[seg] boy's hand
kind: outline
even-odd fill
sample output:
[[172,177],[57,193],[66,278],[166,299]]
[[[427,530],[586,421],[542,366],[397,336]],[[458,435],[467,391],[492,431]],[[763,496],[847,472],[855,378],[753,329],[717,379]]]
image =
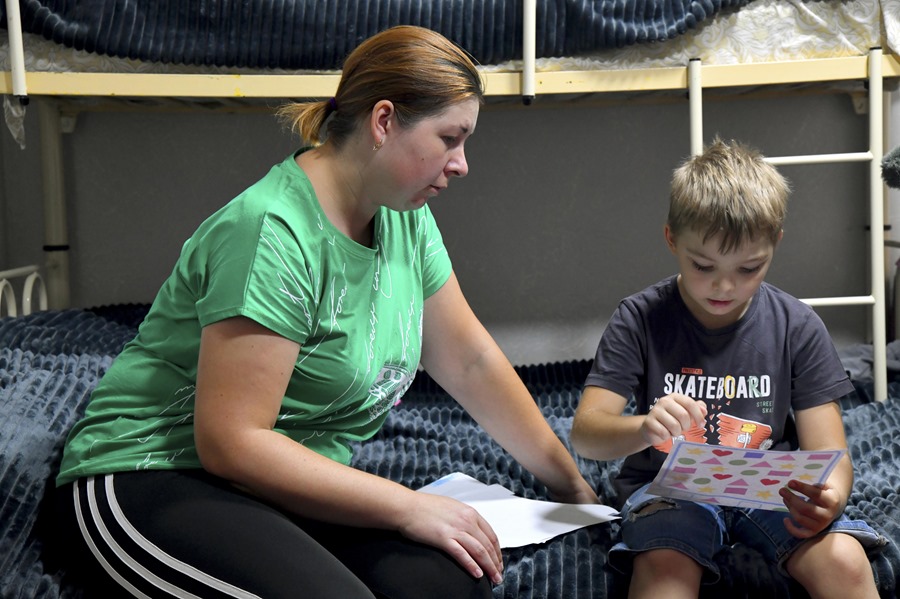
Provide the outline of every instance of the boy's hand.
[[694,400],[682,394],[671,394],[660,398],[646,416],[641,426],[641,433],[644,440],[652,446],[661,444],[674,438],[682,435],[696,424],[702,428],[705,423],[707,412],[706,404],[702,401]]
[[786,488],[782,488],[779,492],[790,514],[790,518],[785,518],[784,522],[787,529],[793,536],[803,539],[809,538],[819,533],[832,523],[844,509],[838,491],[827,484],[819,485],[813,485],[794,480],[790,480]]

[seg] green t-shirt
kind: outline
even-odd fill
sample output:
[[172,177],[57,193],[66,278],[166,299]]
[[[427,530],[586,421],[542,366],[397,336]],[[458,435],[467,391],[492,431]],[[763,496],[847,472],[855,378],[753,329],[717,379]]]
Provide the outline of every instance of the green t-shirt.
[[413,381],[420,357],[424,299],[438,290],[449,278],[452,265],[429,207],[403,213],[383,208],[375,215],[373,248],[361,246],[338,231],[327,219],[304,172],[290,156],[259,181],[206,220],[186,243],[171,275],[165,281],[135,339],[128,343],[95,389],[84,416],[69,434],[57,483],[63,484],[85,475],[145,469],[200,468],[193,437],[193,409],[201,327],[233,316],[245,316],[302,346],[276,422],[276,430],[323,455],[345,464],[351,460],[349,442],[370,438],[383,423],[389,411]]

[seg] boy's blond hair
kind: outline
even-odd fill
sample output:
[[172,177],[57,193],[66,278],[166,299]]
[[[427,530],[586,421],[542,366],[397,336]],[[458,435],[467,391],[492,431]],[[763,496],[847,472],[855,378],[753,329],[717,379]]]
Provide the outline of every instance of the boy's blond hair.
[[675,170],[672,180],[669,211],[667,223],[674,236],[688,229],[702,234],[704,243],[717,235],[722,234],[720,252],[729,253],[762,235],[776,244],[780,238],[785,218],[790,187],[788,181],[757,151],[733,140],[727,143],[717,137],[701,154],[691,157]]

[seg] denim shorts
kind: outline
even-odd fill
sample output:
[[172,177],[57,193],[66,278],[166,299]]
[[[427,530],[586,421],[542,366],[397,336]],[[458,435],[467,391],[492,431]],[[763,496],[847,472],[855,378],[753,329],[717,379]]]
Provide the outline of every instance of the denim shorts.
[[[728,546],[742,544],[760,552],[766,560],[777,565],[780,572],[787,575],[784,565],[789,556],[806,540],[794,537],[788,532],[783,521],[787,512],[723,506],[661,497],[647,493],[647,484],[634,493],[626,502],[621,511],[621,540],[609,551],[609,564],[622,573],[630,573],[633,555],[652,549],[674,549],[691,557],[704,568],[702,583],[709,584],[717,582],[721,574],[714,558],[719,551]],[[850,519],[843,514],[822,533],[841,532],[856,537],[867,552],[882,548],[889,542],[863,521]],[[646,514],[635,514],[642,508],[653,502],[661,502],[660,508]]]

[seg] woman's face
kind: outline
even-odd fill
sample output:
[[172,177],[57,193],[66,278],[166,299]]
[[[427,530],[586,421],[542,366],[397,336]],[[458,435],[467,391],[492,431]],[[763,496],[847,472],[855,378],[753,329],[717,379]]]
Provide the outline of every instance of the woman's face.
[[393,127],[392,132],[385,140],[384,146],[380,151],[384,152],[382,165],[388,178],[384,206],[400,211],[421,208],[428,199],[436,196],[447,187],[451,178],[455,176],[463,177],[469,172],[464,150],[465,142],[475,129],[479,111],[479,104],[476,98],[452,105],[439,115],[424,119],[409,128]]

